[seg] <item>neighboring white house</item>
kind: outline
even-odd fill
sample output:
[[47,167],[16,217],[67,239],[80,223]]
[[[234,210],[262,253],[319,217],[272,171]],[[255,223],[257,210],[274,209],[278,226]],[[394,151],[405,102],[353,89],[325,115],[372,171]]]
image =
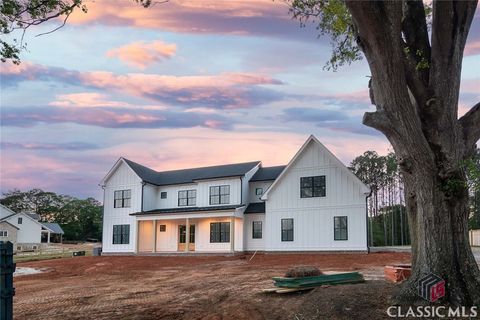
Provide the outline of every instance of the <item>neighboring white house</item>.
[[260,161],[200,168],[158,172],[121,157],[101,182],[104,192],[103,249],[104,254],[127,253],[214,252],[271,251],[367,251],[366,197],[371,192],[356,176],[321,143],[311,135],[287,166],[263,167]]
[[[17,229],[16,234],[16,238],[14,239],[9,238],[8,241],[14,242],[16,250],[37,249],[42,242],[49,243],[52,234],[63,234],[63,231],[59,225],[55,223],[53,224],[43,223],[38,221],[39,217],[35,214],[20,213],[16,213],[8,208],[0,204],[0,222],[6,222],[13,226]],[[48,237],[43,237],[45,241],[42,241],[42,234],[48,235]],[[4,231],[0,224],[0,234]],[[0,241],[5,240],[0,237]]]

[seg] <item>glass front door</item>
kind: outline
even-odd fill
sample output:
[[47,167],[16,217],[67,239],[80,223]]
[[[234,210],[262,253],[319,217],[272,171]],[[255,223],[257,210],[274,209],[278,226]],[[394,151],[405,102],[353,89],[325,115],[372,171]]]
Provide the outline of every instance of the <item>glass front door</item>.
[[[178,250],[181,251],[185,251],[186,241],[186,225],[180,225],[179,228],[179,235]],[[190,225],[189,230],[190,228],[189,242],[189,246],[188,251],[195,251],[195,225]]]

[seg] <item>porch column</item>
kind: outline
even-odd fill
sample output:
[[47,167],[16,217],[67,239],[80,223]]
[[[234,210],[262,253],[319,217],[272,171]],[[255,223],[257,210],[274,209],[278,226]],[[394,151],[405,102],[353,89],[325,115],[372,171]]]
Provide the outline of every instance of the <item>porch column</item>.
[[230,227],[230,238],[231,252],[234,252],[235,250],[235,246],[234,248],[235,242],[235,217],[233,217],[231,218]]
[[185,248],[185,252],[188,252],[189,250],[189,246],[190,238],[189,240],[190,233],[189,218],[186,218],[186,235]]
[[50,231],[47,231],[47,236],[48,234],[47,238],[47,242],[49,245],[50,241]]
[[136,224],[136,240],[135,249],[135,253],[138,253],[139,251],[139,233],[140,227],[139,229],[140,223],[140,221],[137,221]]
[[152,252],[155,253],[156,251],[156,246],[157,230],[157,220],[153,220],[153,244],[152,249],[153,247]]

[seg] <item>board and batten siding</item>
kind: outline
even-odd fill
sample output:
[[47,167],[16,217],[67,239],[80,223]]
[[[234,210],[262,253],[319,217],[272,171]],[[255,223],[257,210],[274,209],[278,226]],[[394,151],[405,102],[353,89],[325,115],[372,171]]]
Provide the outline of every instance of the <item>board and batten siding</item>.
[[[136,218],[129,214],[141,211],[142,205],[142,181],[126,163],[122,162],[116,170],[112,174],[105,183],[104,190],[104,206],[103,229],[103,252],[107,253],[120,252],[131,253],[135,252],[136,246]],[[113,244],[113,225],[124,225],[126,224],[130,225],[129,244]],[[131,189],[131,206],[127,208],[114,208],[114,191],[119,190],[126,190]]]
[[[17,232],[17,244],[37,244],[41,243],[41,235],[42,225],[29,217],[26,214],[18,213],[5,220],[20,229]],[[19,218],[22,218],[22,224],[17,223]]]
[[[210,187],[213,186],[230,185],[230,200],[229,205],[241,204],[241,178],[228,178],[226,179],[206,180],[195,183],[166,186],[158,186],[156,193],[150,192],[148,196],[152,195],[156,198],[150,203],[154,203],[153,209],[178,208],[178,192],[184,190],[196,190],[196,204],[192,207],[203,207],[214,206],[209,204],[210,198]],[[161,192],[167,192],[167,199],[161,199]],[[182,206],[182,208],[189,208],[186,206]],[[143,194],[145,198],[148,194]],[[224,203],[219,205],[225,205]]]
[[259,164],[253,168],[245,174],[245,175],[242,179],[242,193],[241,191],[242,196],[241,203],[244,204],[248,204],[250,199],[250,180],[260,168],[260,164]]
[[[298,157],[289,167],[285,173],[269,193],[266,203],[265,232],[265,249],[269,251],[293,251],[366,250],[366,210],[364,186],[350,174],[346,170],[338,161],[318,144],[312,140]],[[326,175],[326,197],[300,198],[300,177]],[[348,216],[348,240],[334,240],[334,216]],[[281,219],[294,218],[294,241],[281,241]]]
[[[265,250],[265,243],[266,229],[265,214],[245,214],[243,219],[244,229],[245,230],[244,235],[244,250],[247,251],[257,251],[257,250],[261,251]],[[253,239],[253,221],[262,221],[262,239]]]
[[263,188],[263,192],[264,194],[273,182],[273,180],[270,181],[266,181],[250,182],[249,187],[249,191],[248,195],[249,199],[249,203],[255,203],[262,202],[262,200],[260,200],[261,195],[256,195],[256,189],[259,188]]

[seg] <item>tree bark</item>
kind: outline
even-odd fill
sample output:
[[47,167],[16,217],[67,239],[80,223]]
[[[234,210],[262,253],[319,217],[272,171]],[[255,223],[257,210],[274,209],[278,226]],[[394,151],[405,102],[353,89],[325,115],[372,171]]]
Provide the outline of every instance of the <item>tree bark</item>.
[[476,7],[477,1],[439,1],[433,3],[432,40],[431,47],[425,34],[425,17],[422,1],[345,1],[357,31],[357,40],[368,61],[372,76],[370,88],[377,111],[364,114],[364,123],[382,132],[391,143],[399,160],[400,169],[405,182],[405,197],[412,247],[412,276],[404,285],[396,299],[400,302],[418,302],[422,300],[413,289],[420,278],[432,272],[446,281],[446,295],[441,302],[467,306],[480,305],[480,271],[472,253],[468,238],[468,198],[465,173],[461,165],[472,153],[472,149],[480,137],[479,106],[474,107],[463,119],[458,120],[458,101],[463,50]]

